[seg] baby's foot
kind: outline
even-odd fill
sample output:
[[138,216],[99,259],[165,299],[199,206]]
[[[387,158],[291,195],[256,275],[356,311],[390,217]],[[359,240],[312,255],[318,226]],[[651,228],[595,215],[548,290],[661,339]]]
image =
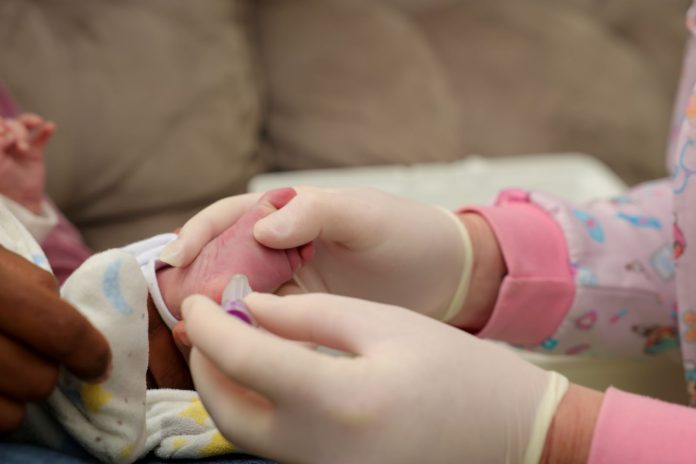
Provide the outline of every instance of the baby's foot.
[[[234,274],[243,273],[247,276],[253,289],[258,291],[271,292],[292,278],[294,273],[311,255],[311,245],[286,251],[270,249],[259,244],[253,237],[253,228],[256,222],[287,203],[297,193],[292,189],[280,189],[268,193],[230,228],[208,244],[190,266],[183,268],[167,268],[158,272],[159,286],[166,303],[176,318],[180,319],[180,302],[188,295],[198,293],[206,295],[219,302],[224,288]],[[161,388],[192,389],[190,373],[182,356],[182,347],[177,345],[174,338],[176,333],[169,330],[152,304],[148,304],[149,320],[148,334],[149,344],[148,388]],[[182,324],[178,324],[179,338],[185,335]]]
[[175,317],[180,320],[180,303],[186,296],[197,293],[206,295],[219,303],[224,289],[234,274],[242,274],[246,275],[253,290],[263,292],[273,292],[283,284],[291,280],[294,274],[308,258],[310,252],[308,248],[284,250],[275,250],[262,245],[253,237],[253,228],[256,222],[286,204],[297,194],[290,188],[271,191],[265,195],[231,227],[205,246],[199,255],[190,266],[183,268],[168,268],[158,272],[158,280],[165,301]]

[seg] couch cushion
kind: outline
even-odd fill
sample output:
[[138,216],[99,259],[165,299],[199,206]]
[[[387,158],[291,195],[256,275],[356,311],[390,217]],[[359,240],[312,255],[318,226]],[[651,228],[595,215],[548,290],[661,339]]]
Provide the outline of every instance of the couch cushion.
[[260,168],[255,160],[260,105],[251,56],[243,27],[244,10],[242,1],[134,0],[59,0],[48,2],[4,0],[0,3],[0,42],[3,46],[0,74],[25,109],[32,110],[56,121],[59,129],[47,152],[48,190],[57,203],[85,232],[88,243],[97,248],[121,244],[141,237],[146,233],[172,229],[197,209],[222,196],[242,191],[248,178]]
[[460,157],[458,109],[442,69],[418,29],[398,11],[371,2],[330,0],[264,0],[258,2],[259,46],[268,93],[267,134],[267,152],[274,167],[283,169],[316,168],[334,166],[417,162],[454,159]]
[[416,9],[413,17],[423,31],[449,75],[463,114],[462,139],[466,151],[490,155],[505,155],[523,152],[579,151],[597,155],[630,183],[665,175],[664,160],[667,136],[685,31],[683,15],[690,0],[616,0],[599,2],[590,0],[487,0],[483,1],[439,1],[435,6]]

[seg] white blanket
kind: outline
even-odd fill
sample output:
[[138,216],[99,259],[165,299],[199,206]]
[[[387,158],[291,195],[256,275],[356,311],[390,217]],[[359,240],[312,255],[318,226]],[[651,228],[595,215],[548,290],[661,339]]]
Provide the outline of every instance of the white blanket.
[[[59,436],[53,421],[57,419],[72,438],[91,454],[104,462],[129,463],[152,451],[161,458],[195,458],[228,453],[236,450],[216,429],[195,392],[179,390],[146,390],[146,374],[148,359],[148,324],[147,305],[148,287],[139,263],[134,255],[123,250],[110,250],[91,257],[66,282],[61,290],[62,297],[70,302],[108,338],[113,354],[113,370],[109,379],[100,384],[84,383],[65,370],[60,373],[59,385],[48,400],[49,407],[34,411],[28,424],[30,436],[48,446],[59,447],[67,441]],[[0,201],[0,245],[49,270],[46,258],[35,240],[4,204]],[[53,417],[41,417],[41,411]]]

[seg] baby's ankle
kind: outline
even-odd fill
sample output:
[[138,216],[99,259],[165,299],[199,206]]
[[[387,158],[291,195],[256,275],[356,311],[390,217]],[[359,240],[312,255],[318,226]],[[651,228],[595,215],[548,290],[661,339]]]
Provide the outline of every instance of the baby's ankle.
[[157,278],[159,289],[165,304],[171,313],[175,318],[180,319],[180,310],[182,299],[181,295],[182,273],[180,269],[171,267],[166,267],[157,271]]

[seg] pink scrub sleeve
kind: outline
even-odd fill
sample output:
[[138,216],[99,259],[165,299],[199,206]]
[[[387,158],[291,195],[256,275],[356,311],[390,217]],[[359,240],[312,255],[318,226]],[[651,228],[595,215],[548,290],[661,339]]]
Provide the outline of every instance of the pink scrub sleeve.
[[513,189],[504,191],[492,207],[462,209],[475,211],[487,219],[499,241],[508,270],[491,319],[478,335],[521,345],[533,350],[557,354],[651,355],[663,351],[677,349],[672,221],[672,190],[667,180],[640,185],[620,197],[580,205],[573,205],[548,195]]
[[643,464],[666,463],[683,464],[696,462],[696,443],[693,438],[696,428],[696,410],[683,406],[668,403],[610,388],[606,393],[594,433],[588,463],[593,464],[609,464],[620,463]]
[[567,256],[567,247],[561,229],[545,211],[529,201],[529,194],[521,190],[510,189],[500,194],[495,207],[483,208],[464,208],[458,212],[474,212],[483,216],[492,228],[503,253],[508,272],[501,285],[496,306],[488,323],[477,335],[483,338],[489,338],[524,345],[540,343],[558,328],[573,300],[575,289]]

